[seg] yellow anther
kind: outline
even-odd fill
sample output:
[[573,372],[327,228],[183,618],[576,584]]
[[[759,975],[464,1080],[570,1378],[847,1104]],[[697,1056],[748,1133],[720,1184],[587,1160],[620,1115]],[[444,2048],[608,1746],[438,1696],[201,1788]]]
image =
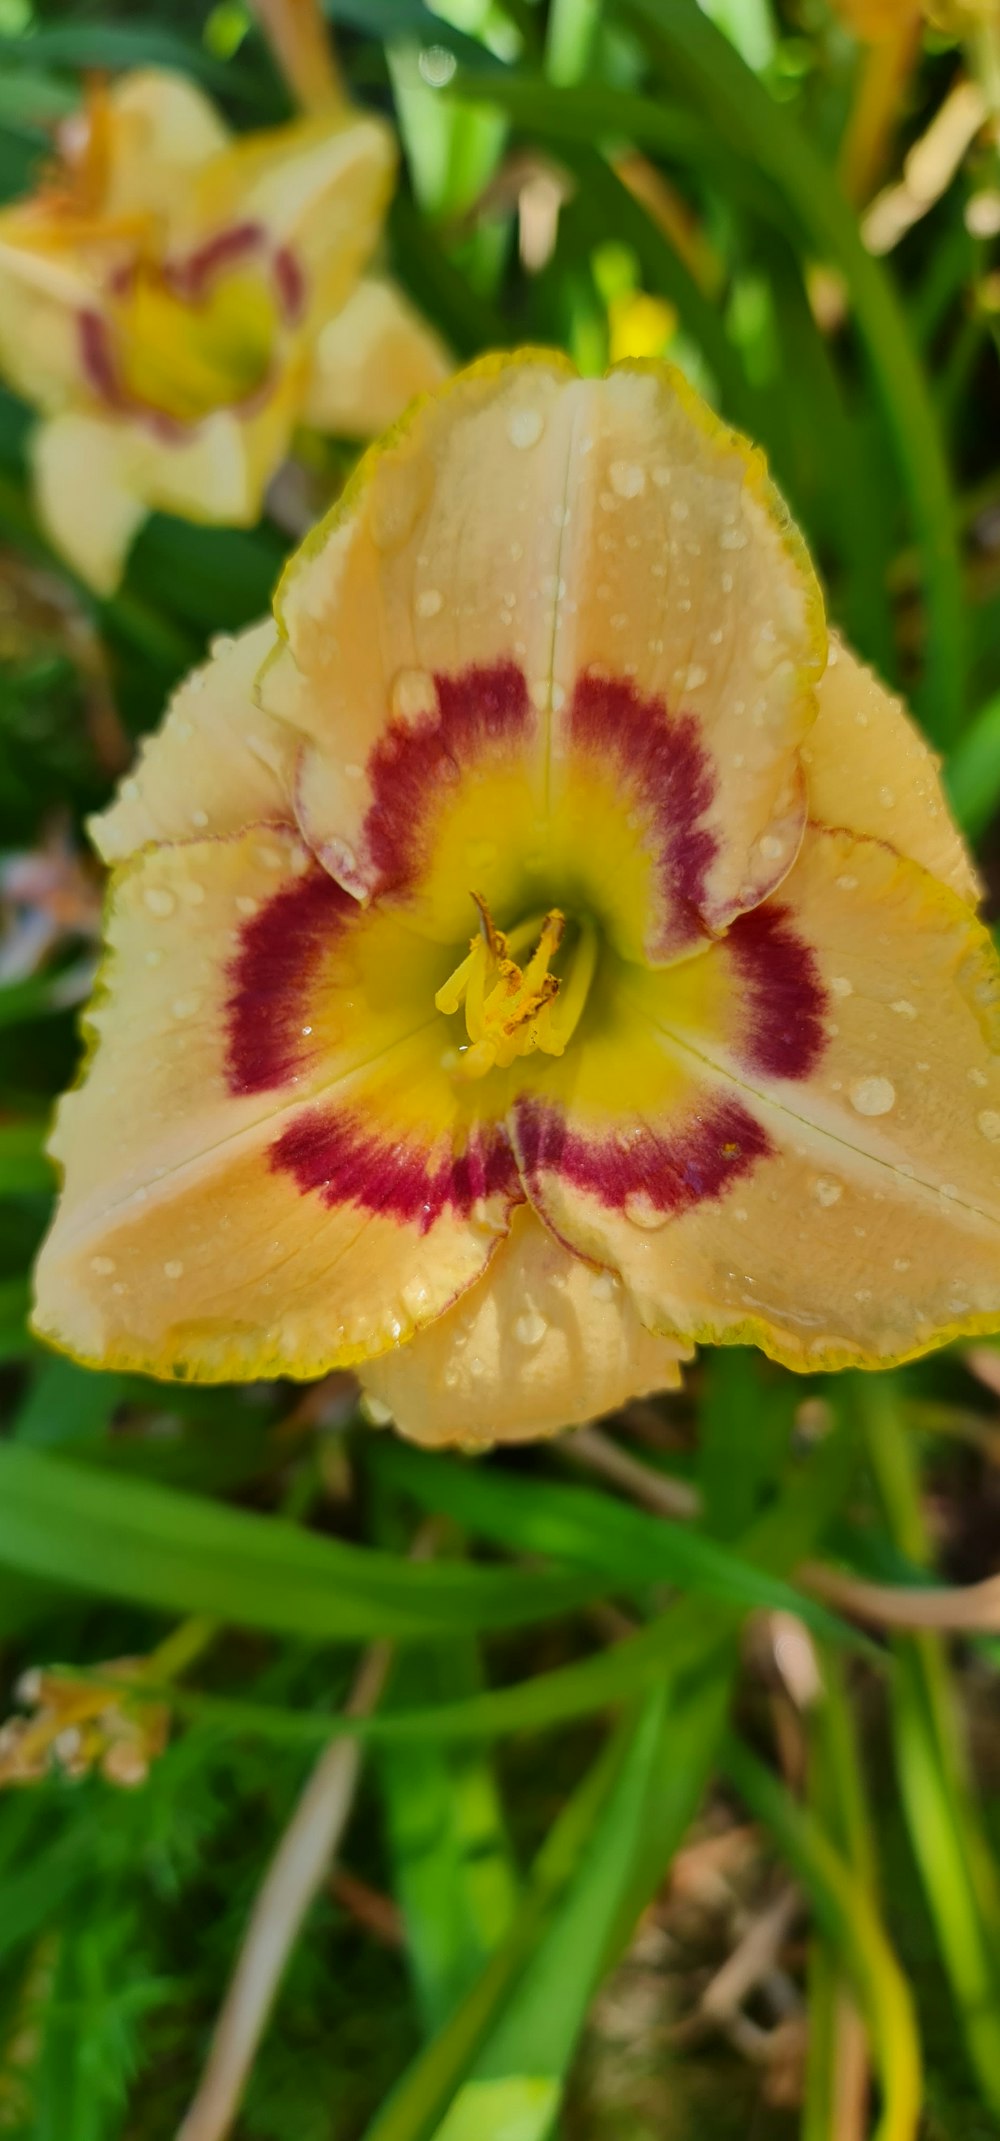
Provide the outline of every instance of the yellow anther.
[[[456,1075],[466,1079],[480,1078],[493,1068],[507,1068],[518,1058],[536,1050],[561,1056],[582,1014],[596,965],[597,941],[592,925],[583,924],[564,978],[551,973],[550,966],[564,939],[566,919],[558,909],[520,924],[509,936],[497,929],[482,896],[472,894],[480,914],[480,932],[471,940],[469,952],[435,995],[436,1008],[449,1015],[464,1007],[470,1046],[462,1053]],[[517,960],[532,943],[535,947],[523,968]]]

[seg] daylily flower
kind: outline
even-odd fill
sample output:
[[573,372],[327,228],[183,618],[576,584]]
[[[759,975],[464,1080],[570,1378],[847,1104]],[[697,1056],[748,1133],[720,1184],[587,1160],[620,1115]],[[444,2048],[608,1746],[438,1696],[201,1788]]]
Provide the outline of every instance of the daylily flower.
[[396,161],[392,133],[379,119],[347,108],[234,139],[208,99],[181,75],[146,69],[91,91],[84,109],[61,132],[61,163],[33,196],[0,213],[0,372],[45,415],[32,444],[39,514],[54,544],[101,593],[116,587],[131,539],[154,507],[192,520],[252,524],[297,423],[367,437],[395,419],[412,397],[443,380],[447,367],[442,347],[389,281],[362,273],[378,239]]
[[188,1377],[310,1376],[350,1364],[407,1435],[479,1444],[551,1431],[674,1380],[694,1340],[753,1343],[796,1370],[884,1364],[1000,1322],[1000,973],[931,756],[900,705],[827,631],[816,577],[758,454],[716,419],[679,376],[650,361],[584,381],[557,354],[485,359],[427,402],[363,462],[348,492],[288,566],[270,622],[223,646],[182,692],[95,834],[112,875],[107,956],[82,1084],[63,1101],[53,1148],[66,1171],[62,1203],[39,1265],[37,1329],[84,1360]]

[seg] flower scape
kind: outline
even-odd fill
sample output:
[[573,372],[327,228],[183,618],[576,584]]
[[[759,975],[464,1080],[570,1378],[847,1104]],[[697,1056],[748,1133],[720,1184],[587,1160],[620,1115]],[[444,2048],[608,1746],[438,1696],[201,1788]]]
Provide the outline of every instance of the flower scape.
[[968,856],[948,816],[934,761],[901,706],[834,636],[807,553],[755,449],[716,419],[680,375],[650,360],[585,380],[558,354],[485,358],[421,404],[364,459],[343,497],[286,568],[271,620],[224,644],[186,683],[93,835],[111,870],[106,946],[81,1083],[62,1103],[52,1148],[64,1172],[61,1204],[38,1266],[36,1329],[84,1361],[190,1378],[312,1377],[349,1365],[408,1437],[474,1446],[547,1434],[677,1380],[695,1342],[753,1344],[796,1371],[888,1364],[1000,1321],[1000,978]]
[[60,160],[33,195],[0,213],[0,372],[44,414],[32,444],[37,509],[53,544],[97,591],[110,593],[120,580],[128,548],[151,509],[221,524],[252,525],[297,424],[367,438],[395,419],[411,398],[446,376],[443,348],[389,280],[364,271],[377,242],[394,177],[396,150],[388,125],[346,107],[234,140],[211,102],[182,75],[149,68],[93,88],[85,107],[62,128]]

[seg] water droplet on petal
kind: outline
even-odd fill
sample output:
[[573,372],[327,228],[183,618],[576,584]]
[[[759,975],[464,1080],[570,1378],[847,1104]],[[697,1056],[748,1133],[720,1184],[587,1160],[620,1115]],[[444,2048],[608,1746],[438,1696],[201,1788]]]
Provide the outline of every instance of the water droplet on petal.
[[631,499],[643,494],[646,486],[646,473],[640,464],[623,460],[616,460],[609,465],[608,474],[611,487],[620,498]]
[[533,1348],[540,1344],[545,1337],[548,1326],[545,1318],[537,1309],[529,1308],[514,1320],[514,1333],[519,1342],[527,1348]]
[[192,1017],[200,1007],[202,999],[200,995],[194,993],[189,995],[177,997],[172,1003],[171,1008],[172,1015],[175,1019],[182,1020]]
[[819,1177],[813,1186],[816,1199],[823,1208],[830,1208],[838,1202],[843,1194],[842,1185]]
[[624,1214],[633,1225],[645,1230],[657,1230],[666,1224],[668,1214],[659,1208],[648,1194],[642,1191],[629,1191],[623,1201]]
[[439,590],[432,588],[424,589],[417,597],[415,606],[417,614],[420,618],[429,619],[435,617],[440,613],[443,607],[443,597]]
[[175,912],[176,901],[172,892],[161,886],[148,886],[143,894],[146,908],[157,918],[167,918]]
[[90,1261],[90,1268],[95,1275],[104,1277],[112,1275],[116,1267],[113,1259],[106,1256],[97,1255],[92,1257]]
[[847,976],[830,976],[829,987],[832,994],[838,997],[845,998],[853,994],[853,984]]
[[991,1142],[1000,1142],[1000,1114],[996,1111],[987,1109],[980,1112],[977,1118],[978,1127],[982,1134]]
[[915,1006],[909,1000],[900,998],[891,1003],[891,1010],[898,1015],[914,1020],[918,1014]]
[[507,435],[511,444],[520,449],[526,449],[535,445],[541,437],[544,427],[544,421],[540,411],[536,408],[529,406],[522,406],[511,411],[507,420]]
[[184,1266],[180,1260],[169,1260],[163,1265],[164,1275],[171,1280],[177,1280],[183,1276]]
[[393,716],[405,724],[416,724],[438,713],[437,691],[432,675],[427,671],[413,668],[400,670],[393,680],[390,692],[390,705]]
[[894,1086],[887,1078],[880,1076],[868,1076],[853,1081],[849,1089],[850,1101],[857,1113],[869,1117],[876,1117],[889,1113],[895,1104],[896,1094]]

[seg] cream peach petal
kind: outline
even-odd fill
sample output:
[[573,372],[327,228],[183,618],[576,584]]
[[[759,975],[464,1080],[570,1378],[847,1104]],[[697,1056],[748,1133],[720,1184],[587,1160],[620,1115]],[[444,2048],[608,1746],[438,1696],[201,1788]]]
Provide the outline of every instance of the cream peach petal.
[[78,391],[81,383],[81,358],[78,320],[79,308],[93,302],[96,287],[82,260],[53,257],[32,245],[32,217],[17,208],[0,217],[0,372],[34,407],[57,412]]
[[321,298],[323,314],[343,301],[376,242],[391,189],[397,154],[391,130],[374,116],[346,111],[342,117],[302,120],[288,126],[244,137],[202,170],[190,205],[195,228],[207,234],[235,221],[261,224],[276,245],[290,248],[307,281],[307,298]]
[[836,636],[831,641],[828,667],[818,687],[818,716],[803,751],[811,816],[817,821],[885,840],[941,879],[970,904],[976,904],[981,892],[973,861],[951,819],[934,755],[902,705]]
[[442,341],[389,278],[374,275],[362,278],[343,306],[320,329],[313,353],[312,372],[304,410],[306,422],[321,430],[345,437],[370,438],[394,424],[413,399],[442,385],[452,368]]
[[109,216],[147,214],[172,222],[177,212],[179,198],[194,173],[225,149],[231,135],[214,103],[185,76],[167,69],[150,68],[131,71],[112,84],[109,94],[110,112],[107,183],[101,210]]
[[296,730],[303,744],[299,775],[300,819],[331,869],[363,897],[380,885],[383,867],[362,836],[375,797],[373,761],[394,720],[417,729],[434,709],[433,677],[515,666],[530,697],[531,735],[518,732],[518,768],[541,804],[544,790],[543,724],[537,701],[548,697],[562,527],[555,514],[565,496],[573,413],[565,388],[575,378],[568,361],[547,353],[522,353],[518,359],[488,358],[464,373],[367,454],[340,502],[301,547],[280,584],[275,608],[284,645],[261,676],[262,704]]
[[510,1231],[481,1278],[456,1304],[426,1329],[361,1370],[363,1388],[387,1407],[402,1434],[430,1447],[458,1443],[467,1448],[536,1439],[608,1412],[635,1396],[677,1386],[686,1349],[646,1330],[618,1276],[571,1255],[531,1212],[515,1212]]
[[295,420],[299,393],[298,364],[283,368],[255,403],[215,410],[200,422],[160,435],[146,422],[127,425],[137,475],[150,506],[209,524],[252,525],[259,517],[266,487],[287,448]]
[[[995,1328],[1000,1314],[1000,970],[989,937],[958,897],[912,862],[875,841],[814,829],[776,899],[733,931],[700,962],[715,975],[700,991],[672,1003],[669,973],[636,982],[632,1010],[655,1030],[662,1063],[660,1104],[648,1074],[629,1127],[624,1065],[617,1129],[627,1149],[616,1178],[594,1163],[608,1124],[567,1107],[547,1122],[537,1102],[523,1110],[516,1144],[535,1206],[572,1248],[618,1267],[649,1327],[705,1341],[753,1343],[794,1369],[875,1366],[912,1357],[954,1335]],[[809,951],[809,966],[762,943],[767,931]]]
[[553,721],[553,790],[560,780],[560,726],[573,729],[574,683],[587,674],[628,680],[652,717],[697,740],[710,794],[700,814],[700,839],[713,850],[693,879],[689,899],[714,929],[759,900],[780,880],[796,854],[805,815],[797,752],[815,717],[814,688],[825,662],[826,640],[821,595],[805,548],[768,476],[763,454],[716,419],[677,371],[653,361],[618,365],[603,382],[580,382],[560,577],[568,591],[559,611],[553,659],[554,697],[568,712]]
[[152,842],[180,841],[233,834],[254,823],[291,820],[291,772],[288,737],[257,708],[252,692],[256,673],[275,641],[275,629],[270,618],[229,641],[218,642],[209,661],[191,674],[175,692],[160,728],[143,742],[137,761],[120,785],[113,803],[88,825],[93,841],[105,862],[114,863]]
[[435,973],[423,973],[408,935],[389,919],[363,916],[281,828],[258,827],[237,838],[147,850],[118,872],[112,886],[106,967],[92,1008],[90,1054],[80,1086],[63,1100],[51,1147],[65,1174],[60,1210],[38,1263],[36,1327],[80,1358],[213,1380],[281,1373],[308,1376],[376,1354],[442,1311],[483,1269],[521,1192],[502,1130],[464,1115],[438,1065],[440,1044],[425,1015]]
[[68,410],[41,421],[31,440],[31,459],[37,505],[42,523],[53,544],[79,574],[98,594],[112,594],[122,577],[128,550],[150,509],[145,488],[141,446],[122,425],[112,420]]
[[[663,745],[696,765],[685,803],[697,816],[687,853],[698,860],[676,891],[688,915],[702,911],[714,922],[755,899],[788,868],[802,831],[803,803],[797,751],[814,713],[812,686],[826,653],[821,608],[811,569],[766,481],[759,457],[700,410],[684,385],[662,368],[621,368],[602,382],[580,380],[557,357],[526,351],[479,364],[425,406],[366,461],[341,504],[292,563],[280,592],[279,620],[289,643],[263,681],[265,701],[308,738],[299,780],[302,819],[334,868],[350,854],[345,881],[364,894],[379,878],[362,838],[372,786],[345,780],[332,740],[345,736],[344,758],[364,768],[391,715],[399,679],[456,674],[511,661],[521,670],[535,712],[535,735],[523,752],[540,812],[558,812],[587,754],[605,764],[642,817],[655,818],[650,767],[660,724]],[[597,700],[608,677],[632,699],[609,709],[602,738]],[[667,944],[672,932],[659,916],[656,935]]]

